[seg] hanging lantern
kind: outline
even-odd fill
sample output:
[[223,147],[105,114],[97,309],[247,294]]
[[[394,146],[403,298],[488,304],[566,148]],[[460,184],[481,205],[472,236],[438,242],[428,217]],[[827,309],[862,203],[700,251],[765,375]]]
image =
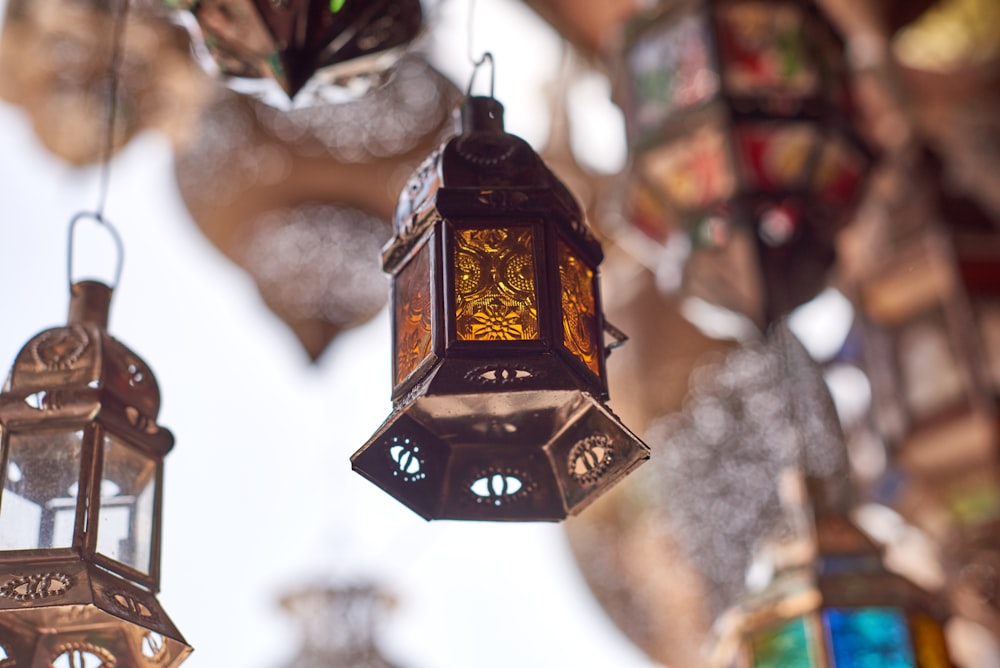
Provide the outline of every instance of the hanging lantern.
[[147,364],[105,332],[112,289],[100,283],[89,281],[73,284],[68,325],[39,333],[20,351],[0,399],[3,487],[0,496],[0,644],[11,666],[178,666],[192,652],[155,597],[159,585],[163,458],[173,446],[173,436],[155,423],[160,401],[157,384]]
[[579,206],[526,142],[503,131],[502,106],[493,98],[469,97],[462,108],[463,129],[420,167],[402,194],[395,220],[395,236],[384,252],[384,267],[393,279],[393,413],[371,439],[351,458],[355,469],[426,519],[558,520],[575,513],[648,457],[648,448],[607,408],[604,333],[622,336],[604,322],[597,282],[601,248],[585,225]]
[[817,294],[834,259],[834,237],[853,211],[870,163],[870,153],[851,125],[852,108],[846,81],[842,42],[810,0],[702,0],[680,3],[634,19],[625,30],[624,61],[627,74],[621,93],[633,159],[633,191],[630,196],[640,231],[662,243],[678,228],[688,230],[700,252],[723,255],[748,254],[751,261],[740,263],[756,270],[731,281],[760,295],[739,299],[751,312],[744,313],[763,326]]
[[392,61],[399,50],[415,38],[424,25],[420,0],[276,0],[269,2],[250,0],[164,0],[167,4],[190,11],[197,24],[196,37],[210,55],[216,70],[241,88],[252,88],[266,79],[277,83],[290,101],[310,83],[321,98],[323,86],[356,86],[364,76],[381,72]]
[[783,565],[763,590],[747,596],[741,605],[729,612],[720,625],[725,629],[714,665],[736,668],[768,668],[786,666],[801,668],[836,666],[895,668],[948,668],[952,666],[943,629],[948,612],[937,599],[905,578],[885,570],[878,547],[842,514],[825,510],[816,515],[812,551],[816,558]]

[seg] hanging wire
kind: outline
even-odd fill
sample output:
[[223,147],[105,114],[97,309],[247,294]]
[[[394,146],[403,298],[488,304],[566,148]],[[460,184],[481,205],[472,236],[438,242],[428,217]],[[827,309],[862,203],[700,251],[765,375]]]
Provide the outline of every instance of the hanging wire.
[[112,289],[117,287],[121,274],[124,257],[124,248],[120,235],[104,214],[110,186],[111,160],[114,148],[115,129],[118,113],[118,90],[120,82],[120,72],[124,56],[124,46],[125,30],[130,7],[130,0],[120,0],[120,8],[114,17],[112,32],[111,54],[108,67],[109,87],[108,117],[100,161],[98,194],[96,208],[93,212],[81,211],[74,215],[69,224],[68,235],[67,274],[70,287],[73,283],[73,264],[75,231],[78,223],[82,220],[91,219],[107,230],[115,245],[117,257]]
[[485,51],[476,59],[473,48],[474,36],[474,22],[476,6],[475,0],[470,0],[469,9],[467,16],[467,56],[473,67],[473,69],[466,92],[466,97],[471,96],[472,89],[478,70],[488,61],[490,64],[490,98],[495,97],[495,65],[494,58],[491,52]]

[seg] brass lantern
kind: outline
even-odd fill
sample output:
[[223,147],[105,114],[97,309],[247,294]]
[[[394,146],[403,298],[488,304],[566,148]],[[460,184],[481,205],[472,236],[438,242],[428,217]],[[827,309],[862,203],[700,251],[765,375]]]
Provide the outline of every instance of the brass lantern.
[[420,0],[274,0],[267,2],[252,0],[163,0],[169,5],[190,11],[197,24],[196,36],[214,62],[214,68],[225,77],[251,85],[269,80],[276,82],[291,101],[311,80],[320,85],[344,85],[354,87],[365,76],[383,69],[392,56],[419,34],[424,23]]
[[852,107],[846,81],[842,41],[810,0],[684,0],[638,16],[626,28],[623,59],[626,75],[619,95],[625,112],[633,169],[630,222],[647,236],[662,243],[679,228],[690,233],[701,253],[720,258],[709,271],[733,271],[734,263],[750,268],[751,274],[735,280],[736,289],[760,292],[756,297],[738,296],[743,311],[763,326],[817,294],[835,257],[833,238],[853,210],[871,160],[869,151],[851,125]]
[[89,281],[73,284],[68,324],[39,333],[20,351],[0,398],[3,486],[0,495],[0,643],[11,666],[178,666],[192,651],[153,595],[158,591],[163,458],[174,445],[171,433],[156,424],[160,392],[147,364],[106,332],[111,289],[101,283]]
[[384,267],[393,279],[393,413],[376,433],[351,459],[356,470],[426,519],[559,520],[577,512],[648,457],[648,449],[603,403],[607,396],[604,332],[618,333],[603,321],[596,268],[603,257],[599,243],[587,228],[579,205],[525,141],[503,131],[502,107],[494,98],[472,97],[462,105],[462,131],[423,163],[402,193],[395,220],[395,235],[384,251]]
[[764,589],[749,596],[719,624],[726,629],[715,664],[729,668],[773,668],[793,666],[800,668],[948,668],[952,666],[943,628],[948,612],[939,599],[902,576],[885,570],[879,548],[843,514],[827,510],[816,515],[812,547],[814,559],[785,564]]

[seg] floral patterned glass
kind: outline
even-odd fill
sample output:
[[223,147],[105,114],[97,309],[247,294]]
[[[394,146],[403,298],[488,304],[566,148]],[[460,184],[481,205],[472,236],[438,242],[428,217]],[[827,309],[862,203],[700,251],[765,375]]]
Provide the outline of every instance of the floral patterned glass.
[[643,159],[643,170],[654,186],[680,209],[685,210],[704,208],[722,199],[730,197],[734,193],[736,182],[726,137],[719,127],[709,125],[700,128],[687,137],[663,145],[647,154]]
[[395,282],[394,311],[396,339],[395,346],[394,383],[398,384],[407,378],[431,352],[433,338],[430,257],[429,245],[425,242],[401,272]]
[[471,230],[461,229],[455,231],[454,277],[456,332],[458,340],[481,341],[499,340],[510,341],[539,339],[532,232],[527,226]]
[[596,375],[600,375],[595,296],[593,289],[594,271],[574,255],[566,244],[561,241],[558,244],[559,265],[561,284],[561,298],[563,314],[563,344]]

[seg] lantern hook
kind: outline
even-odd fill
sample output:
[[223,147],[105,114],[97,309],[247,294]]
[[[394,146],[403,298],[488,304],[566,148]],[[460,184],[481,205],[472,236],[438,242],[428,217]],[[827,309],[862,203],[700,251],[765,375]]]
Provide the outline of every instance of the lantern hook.
[[615,340],[605,346],[605,357],[610,356],[613,350],[619,348],[627,342],[628,336],[618,328],[606,321],[603,322],[603,331]]
[[491,52],[485,50],[478,60],[473,61],[473,69],[466,92],[466,97],[471,97],[472,90],[476,75],[479,69],[488,61],[490,65],[490,89],[489,96],[493,99],[495,90],[495,63],[494,58]]
[[93,212],[81,211],[74,215],[69,224],[67,262],[67,275],[71,290],[74,283],[74,242],[77,225],[81,220],[90,219],[94,221],[106,230],[113,240],[117,255],[113,283],[109,286],[113,289],[117,288],[120,279],[124,257],[124,246],[120,235],[115,227],[99,212]]

